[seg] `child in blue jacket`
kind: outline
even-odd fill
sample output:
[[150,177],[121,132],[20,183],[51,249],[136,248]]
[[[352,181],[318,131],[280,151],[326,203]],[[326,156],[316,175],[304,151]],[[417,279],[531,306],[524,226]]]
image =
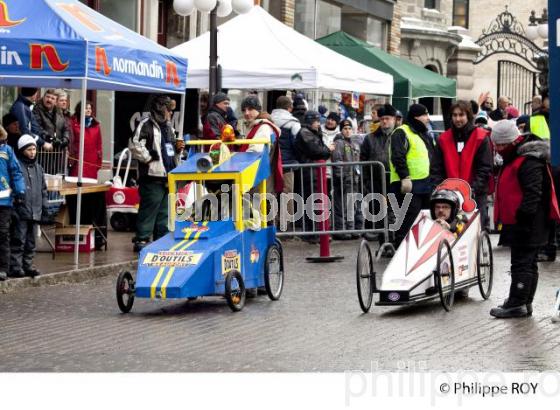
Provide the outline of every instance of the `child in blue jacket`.
[[1,125],[0,127],[0,281],[6,280],[9,271],[10,259],[10,224],[12,213],[12,207],[14,203],[18,204],[24,202],[25,194],[25,185],[19,165],[12,148],[7,143],[7,133]]

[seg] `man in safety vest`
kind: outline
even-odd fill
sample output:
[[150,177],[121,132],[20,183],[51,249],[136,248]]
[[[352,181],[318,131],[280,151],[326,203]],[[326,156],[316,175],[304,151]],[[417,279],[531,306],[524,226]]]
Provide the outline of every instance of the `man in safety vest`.
[[494,207],[494,218],[496,223],[502,223],[501,242],[511,247],[511,283],[509,296],[502,305],[492,309],[489,314],[497,318],[525,317],[532,315],[532,302],[537,287],[538,277],[537,258],[539,247],[544,245],[547,241],[551,220],[560,221],[560,217],[549,165],[550,153],[548,144],[531,134],[520,134],[514,122],[504,120],[497,123],[493,128],[491,136],[497,151],[503,158],[504,164],[499,176]]
[[550,131],[548,123],[549,119],[548,104],[548,98],[545,98],[542,106],[538,110],[534,111],[525,127],[525,131],[530,133],[544,140],[549,141],[550,139]]
[[487,204],[488,186],[493,167],[493,157],[488,133],[484,128],[476,127],[473,123],[473,115],[470,102],[459,101],[451,106],[452,127],[442,134],[438,139],[436,152],[439,159],[443,164],[442,170],[445,174],[437,177],[442,180],[449,178],[459,178],[465,180],[471,185],[480,214],[483,228],[489,227]]
[[420,104],[414,104],[410,107],[404,124],[396,129],[391,136],[390,153],[390,191],[396,195],[398,202],[402,203],[407,193],[413,193],[411,201],[402,224],[395,234],[395,242],[396,246],[400,245],[421,209],[428,209],[431,193],[435,185],[430,175],[441,175],[435,154],[435,146],[428,132],[429,115],[426,107]]

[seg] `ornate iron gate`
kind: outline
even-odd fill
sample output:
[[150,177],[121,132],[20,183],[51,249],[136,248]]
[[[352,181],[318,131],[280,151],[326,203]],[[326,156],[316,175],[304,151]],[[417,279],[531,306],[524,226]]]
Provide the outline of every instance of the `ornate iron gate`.
[[513,105],[518,108],[520,112],[530,114],[531,110],[531,100],[537,91],[537,77],[538,73],[527,68],[515,62],[506,60],[499,60],[498,63],[497,95],[509,97]]
[[527,65],[522,65],[510,60],[498,60],[497,97],[502,96],[510,97],[514,106],[518,108],[521,112],[530,113],[530,105],[532,97],[537,94],[538,87],[541,86],[538,75],[544,68],[538,63],[544,57],[548,58],[548,52],[527,38],[524,27],[508,10],[506,5],[506,10],[498,15],[483,32],[476,42],[481,48],[473,64],[478,64],[496,54],[508,54],[524,60]]

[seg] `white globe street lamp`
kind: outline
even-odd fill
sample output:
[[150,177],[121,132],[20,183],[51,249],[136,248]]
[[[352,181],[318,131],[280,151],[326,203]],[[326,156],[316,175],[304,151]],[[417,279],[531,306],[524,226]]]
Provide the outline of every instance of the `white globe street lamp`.
[[218,0],[194,0],[194,4],[196,8],[197,9],[202,12],[209,13],[216,7],[217,1]]
[[218,58],[217,53],[217,17],[226,17],[234,11],[239,14],[244,14],[250,11],[254,5],[254,0],[174,0],[173,7],[177,14],[183,16],[188,16],[195,10],[206,13],[210,13],[210,53],[209,76],[209,94],[210,100],[221,88],[221,75],[220,68],[217,63]]
[[183,16],[189,16],[194,10],[194,0],[174,0],[173,5],[174,10],[178,15]]

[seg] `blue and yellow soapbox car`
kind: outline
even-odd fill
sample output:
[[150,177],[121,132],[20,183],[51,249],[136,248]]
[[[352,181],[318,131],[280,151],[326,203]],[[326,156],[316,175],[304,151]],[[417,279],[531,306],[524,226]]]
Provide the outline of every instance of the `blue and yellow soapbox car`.
[[[276,228],[267,224],[266,184],[271,171],[268,141],[255,139],[221,143],[218,159],[203,152],[192,155],[168,175],[170,197],[169,201],[170,231],[167,235],[146,246],[139,255],[136,277],[126,271],[120,273],[115,287],[119,309],[125,313],[131,310],[135,298],[160,299],[191,299],[204,296],[224,296],[233,312],[241,310],[245,304],[246,292],[250,288],[253,294],[264,288],[270,299],[278,300],[283,289],[284,275],[283,253],[281,244],[276,238]],[[227,146],[246,143],[264,145],[262,152],[230,152]],[[216,141],[190,141],[189,145],[215,145]]]

